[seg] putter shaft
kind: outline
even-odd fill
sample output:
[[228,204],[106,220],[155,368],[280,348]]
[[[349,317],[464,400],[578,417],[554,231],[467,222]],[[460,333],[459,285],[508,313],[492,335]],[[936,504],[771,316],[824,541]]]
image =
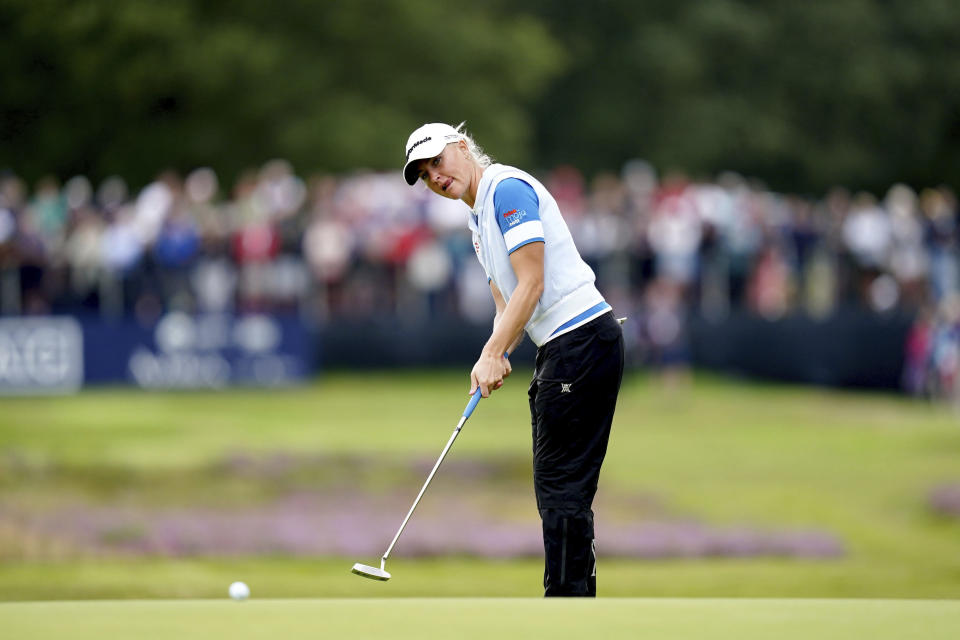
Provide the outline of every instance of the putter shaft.
[[[381,568],[382,570],[388,557],[433,478],[445,457],[452,446],[467,419],[470,415],[466,413],[461,418],[425,482],[385,553],[383,554],[381,562]],[[474,396],[475,399],[480,397],[480,392],[478,388]],[[474,407],[476,402],[471,399],[471,403]]]

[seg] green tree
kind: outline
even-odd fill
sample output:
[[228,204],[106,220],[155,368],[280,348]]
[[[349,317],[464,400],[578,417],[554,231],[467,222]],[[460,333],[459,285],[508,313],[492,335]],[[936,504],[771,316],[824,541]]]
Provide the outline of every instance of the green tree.
[[727,168],[765,179],[779,189],[820,192],[836,183],[881,190],[900,179],[922,186],[946,181],[958,187],[960,119],[960,14],[949,0],[815,0],[810,2],[729,0],[673,3],[660,0],[599,0],[593,3],[541,0],[530,5],[528,10],[550,23],[554,35],[572,51],[570,68],[551,88],[537,108],[538,142],[543,163],[573,162],[589,170],[617,167],[629,157],[644,157],[663,169],[676,169],[707,177]]
[[288,1],[271,3],[249,0],[211,2],[132,0],[116,4],[94,0],[0,0],[0,26],[7,35],[0,43],[4,91],[0,100],[0,163],[32,179],[49,171],[64,176],[79,172],[98,178],[115,172],[141,183],[161,169],[212,165],[229,178],[272,157],[288,157],[300,171],[343,171],[360,168],[400,167],[405,136],[425,120],[469,120],[500,153],[523,162],[531,157],[530,106],[563,63],[562,51],[536,19],[493,14],[475,3],[460,0],[439,4],[425,0]]
[[300,172],[398,168],[405,136],[423,121],[464,121],[496,158],[534,168],[570,163],[592,172],[619,168],[629,158],[644,157],[664,171],[675,169],[706,178],[729,168],[762,179],[779,190],[821,193],[834,183],[880,191],[899,179],[919,187],[944,182],[960,188],[960,12],[951,0],[721,0],[678,2],[663,0],[531,0],[520,5],[506,0],[281,0],[269,4],[260,0],[125,0],[0,0],[0,164],[32,179],[49,172],[65,177],[80,172],[96,179],[115,172],[141,184],[162,169],[212,165],[227,179],[272,157],[287,157]]

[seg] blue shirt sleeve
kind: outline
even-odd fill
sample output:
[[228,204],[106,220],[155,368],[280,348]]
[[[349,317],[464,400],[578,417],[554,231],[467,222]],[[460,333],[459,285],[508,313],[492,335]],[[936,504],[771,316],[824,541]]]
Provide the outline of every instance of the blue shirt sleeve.
[[509,254],[525,244],[544,241],[543,229],[539,213],[539,198],[531,185],[518,178],[508,178],[498,183],[494,193],[494,207],[498,224],[507,244]]

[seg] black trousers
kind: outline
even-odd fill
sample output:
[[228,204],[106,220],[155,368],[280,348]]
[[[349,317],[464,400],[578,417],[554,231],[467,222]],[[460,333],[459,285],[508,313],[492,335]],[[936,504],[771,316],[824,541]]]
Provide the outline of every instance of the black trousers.
[[596,561],[592,504],[597,490],[600,469],[605,456],[624,367],[624,344],[620,325],[610,312],[548,342],[538,349],[535,373],[528,392],[532,421],[534,484],[538,510],[542,521],[545,556],[544,588],[546,596],[596,596]]

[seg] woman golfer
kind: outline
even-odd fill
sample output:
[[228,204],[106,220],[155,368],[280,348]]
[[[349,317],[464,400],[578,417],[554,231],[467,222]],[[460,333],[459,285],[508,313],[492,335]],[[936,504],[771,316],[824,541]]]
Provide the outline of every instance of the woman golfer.
[[479,387],[483,397],[500,388],[512,369],[507,357],[522,339],[524,329],[538,347],[535,372],[528,391],[532,422],[535,495],[542,522],[545,556],[544,588],[546,596],[596,596],[596,562],[592,505],[609,436],[625,362],[621,327],[594,283],[594,273],[580,257],[554,198],[538,180],[516,168],[492,162],[465,132],[444,123],[430,123],[416,129],[407,140],[404,176],[410,186],[422,179],[430,190],[444,197],[463,200],[471,209],[468,223],[477,257],[485,269],[496,308],[493,330],[471,372],[471,394]]

